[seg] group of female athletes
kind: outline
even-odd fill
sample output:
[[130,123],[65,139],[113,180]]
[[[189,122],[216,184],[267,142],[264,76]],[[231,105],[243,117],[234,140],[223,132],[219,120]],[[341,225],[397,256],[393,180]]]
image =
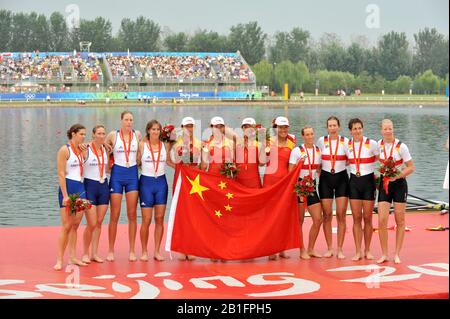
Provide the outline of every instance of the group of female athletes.
[[[181,123],[182,135],[173,143],[165,143],[160,140],[162,126],[156,119],[148,122],[143,136],[139,131],[133,129],[133,114],[125,110],[121,115],[121,128],[107,133],[103,124],[93,127],[91,140],[86,144],[86,128],[80,124],[73,125],[67,132],[68,142],[60,148],[57,154],[60,211],[62,228],[58,244],[57,261],[53,269],[62,270],[63,258],[67,245],[69,246],[69,263],[85,266],[93,261],[104,262],[97,254],[102,223],[110,204],[108,261],[114,261],[114,248],[123,195],[125,192],[128,223],[129,247],[129,261],[136,261],[135,242],[137,231],[137,205],[139,199],[142,215],[140,234],[142,250],[140,259],[146,262],[149,258],[148,247],[149,229],[153,214],[155,222],[154,259],[158,261],[165,260],[160,251],[164,228],[164,217],[168,194],[166,165],[175,169],[175,182],[181,165],[194,166],[214,174],[220,174],[223,162],[232,160],[239,168],[236,181],[249,188],[269,187],[279,181],[297,166],[301,165],[299,180],[308,175],[317,182],[317,190],[303,202],[300,197],[298,208],[302,227],[306,208],[312,219],[307,248],[303,247],[303,234],[301,240],[300,258],[305,259],[335,256],[340,259],[345,259],[343,247],[346,230],[346,214],[349,201],[353,219],[353,234],[355,246],[355,254],[351,260],[375,259],[370,250],[373,229],[372,220],[376,191],[375,171],[378,163],[391,158],[400,173],[395,177],[385,178],[389,183],[386,191],[381,185],[378,192],[378,229],[382,253],[377,263],[388,262],[388,231],[387,226],[390,209],[393,201],[396,226],[396,244],[394,262],[399,264],[405,229],[405,210],[408,191],[406,177],[414,171],[414,166],[407,146],[394,136],[394,127],[391,120],[386,119],[381,122],[381,138],[377,141],[364,136],[364,123],[358,118],[351,119],[348,124],[351,139],[340,135],[341,124],[338,118],[331,116],[326,123],[328,134],[316,140],[313,126],[304,126],[301,131],[303,143],[299,144],[289,132],[289,118],[279,116],[271,123],[276,133],[267,141],[266,148],[256,138],[256,121],[252,118],[242,119],[242,135],[225,126],[223,118],[216,116],[210,120],[211,136],[207,141],[201,141],[194,136],[195,119],[186,116]],[[92,208],[69,215],[66,209],[70,194],[76,193],[91,202]],[[83,234],[83,255],[81,259],[76,258],[77,230],[85,213],[87,224]],[[314,246],[322,226],[328,249],[323,255],[315,251]],[[334,200],[337,222],[337,251],[333,250],[332,232],[333,202]],[[270,260],[290,257],[284,252],[269,256]],[[194,256],[182,255],[180,259],[193,260]],[[260,176],[260,166],[265,166],[265,174]],[[361,244],[364,237],[364,250]]]

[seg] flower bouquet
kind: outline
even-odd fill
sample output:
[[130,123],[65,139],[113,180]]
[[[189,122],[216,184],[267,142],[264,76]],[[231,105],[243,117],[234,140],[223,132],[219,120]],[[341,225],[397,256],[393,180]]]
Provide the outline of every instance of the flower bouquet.
[[162,139],[160,140],[166,143],[171,143],[171,144],[176,142],[175,126],[170,124],[166,125],[162,128],[160,139]]
[[236,163],[229,162],[225,162],[220,170],[220,173],[228,178],[232,179],[236,177],[239,171],[239,169],[236,164]]
[[313,195],[316,188],[316,183],[314,179],[310,176],[306,175],[299,181],[297,181],[294,187],[294,191],[300,198],[300,202],[306,202],[307,197]]
[[66,211],[72,215],[76,214],[76,213],[90,209],[92,206],[91,202],[89,200],[80,198],[80,194],[78,193],[74,193],[76,194],[71,194],[69,195],[69,199],[66,203]]
[[397,168],[394,160],[391,156],[390,158],[381,161],[381,165],[379,171],[382,176],[383,186],[383,187],[385,191],[388,195],[389,178],[394,178],[401,174],[400,173],[400,172]]
[[177,149],[177,154],[183,164],[190,164],[194,163],[194,156],[197,155],[198,157],[198,154],[193,154],[199,152],[195,152],[194,148],[192,143],[190,143],[188,148],[186,145],[180,146]]

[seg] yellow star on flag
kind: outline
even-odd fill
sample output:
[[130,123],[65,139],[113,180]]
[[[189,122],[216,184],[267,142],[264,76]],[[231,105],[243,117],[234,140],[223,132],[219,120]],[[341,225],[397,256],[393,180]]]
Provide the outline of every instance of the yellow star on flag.
[[205,187],[200,184],[200,175],[198,174],[194,180],[193,182],[188,176],[187,178],[192,186],[191,190],[190,191],[190,195],[197,193],[200,197],[203,201],[204,200],[202,192],[209,190],[209,188]]
[[226,183],[222,181],[221,181],[219,185],[218,185],[221,189],[222,191],[225,187],[226,189]]
[[233,198],[234,195],[231,193],[227,193],[225,196],[229,199]]
[[228,205],[227,205],[225,206],[224,206],[226,211],[231,211],[232,209],[232,207]]
[[220,211],[221,210],[217,210],[216,212],[215,210],[215,215],[220,218],[222,215]]

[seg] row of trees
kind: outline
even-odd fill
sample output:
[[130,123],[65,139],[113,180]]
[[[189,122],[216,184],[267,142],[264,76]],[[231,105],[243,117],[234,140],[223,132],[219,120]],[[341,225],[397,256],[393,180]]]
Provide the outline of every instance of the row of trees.
[[[355,38],[347,47],[336,34],[326,33],[316,42],[308,31],[295,27],[289,32],[278,32],[269,38],[256,21],[232,26],[228,35],[222,35],[213,31],[199,30],[193,34],[181,32],[176,33],[164,29],[157,23],[142,16],[134,20],[126,18],[122,20],[118,33],[113,36],[111,21],[99,16],[93,20],[80,19],[79,27],[69,29],[64,16],[57,11],[48,16],[35,13],[15,13],[5,10],[0,10],[0,51],[69,51],[79,48],[79,41],[92,41],[91,51],[162,51],[181,52],[185,51],[202,52],[234,52],[239,50],[250,65],[255,66],[257,76],[266,77],[269,67],[276,69],[270,85],[276,78],[279,83],[278,73],[285,73],[294,78],[298,72],[306,69],[313,74],[321,74],[322,70],[333,71],[352,74],[355,78],[369,76],[374,78],[379,77],[391,82],[396,81],[402,76],[408,76],[412,79],[428,70],[443,79],[448,73],[449,39],[435,29],[424,28],[414,35],[414,44],[410,44],[405,33],[391,32],[383,35],[375,46],[369,47],[366,37]],[[300,87],[306,82],[302,80],[293,86]],[[287,62],[297,66],[292,68]]]
[[295,64],[288,60],[286,60],[278,64],[271,64],[266,59],[254,65],[253,70],[257,77],[258,85],[269,85],[277,91],[282,91],[284,83],[289,83],[291,92],[298,92],[303,91],[312,93],[317,88],[321,94],[333,94],[339,89],[345,89],[348,93],[358,89],[365,93],[375,93],[379,94],[384,90],[386,94],[404,94],[409,93],[411,89],[415,94],[443,94],[445,91],[445,87],[448,82],[448,74],[445,79],[441,78],[434,74],[432,70],[427,70],[412,77],[403,74],[394,80],[390,81],[378,74],[374,75],[370,75],[368,71],[363,71],[359,74],[355,75],[349,72],[322,70],[318,70],[314,72],[310,72],[306,64],[302,60]]

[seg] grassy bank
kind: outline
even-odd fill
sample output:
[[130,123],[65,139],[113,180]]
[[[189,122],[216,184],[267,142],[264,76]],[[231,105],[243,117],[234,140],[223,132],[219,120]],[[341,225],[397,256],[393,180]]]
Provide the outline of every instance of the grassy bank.
[[342,97],[336,96],[320,96],[307,95],[302,99],[298,96],[292,96],[290,100],[285,100],[281,97],[267,97],[257,100],[205,100],[177,101],[177,104],[170,101],[159,101],[155,104],[145,104],[136,100],[112,100],[108,102],[97,100],[90,101],[86,99],[85,104],[74,101],[50,101],[52,102],[34,100],[30,101],[0,101],[0,107],[61,107],[86,106],[94,107],[127,105],[134,106],[171,106],[175,105],[186,106],[197,106],[202,105],[207,106],[216,105],[231,106],[254,105],[296,106],[309,105],[321,105],[340,104],[345,105],[349,104],[354,105],[403,105],[407,104],[416,105],[437,105],[448,106],[449,100],[446,96],[438,95],[375,95],[353,96]]

